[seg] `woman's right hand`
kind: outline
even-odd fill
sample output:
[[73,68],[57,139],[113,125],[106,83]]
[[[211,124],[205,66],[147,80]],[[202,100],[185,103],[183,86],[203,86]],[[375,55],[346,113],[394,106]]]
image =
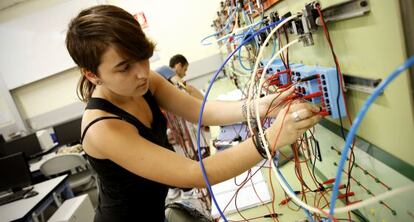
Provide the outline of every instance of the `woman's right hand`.
[[266,136],[269,143],[269,148],[273,151],[280,147],[294,143],[304,132],[319,122],[322,117],[319,113],[320,108],[309,103],[305,102],[300,102],[296,103],[292,103],[290,106],[288,105],[281,110],[273,123],[266,131]]

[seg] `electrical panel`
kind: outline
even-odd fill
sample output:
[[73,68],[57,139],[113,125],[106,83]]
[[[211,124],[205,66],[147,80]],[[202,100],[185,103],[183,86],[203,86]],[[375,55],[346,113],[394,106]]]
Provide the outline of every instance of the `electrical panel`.
[[[345,138],[348,132],[343,123],[348,127],[364,102],[380,83],[383,78],[406,59],[399,34],[401,30],[398,26],[401,22],[396,14],[398,3],[360,0],[338,1],[301,1],[287,0],[276,2],[275,6],[267,8],[258,1],[226,1],[222,10],[227,11],[227,19],[215,23],[220,50],[224,58],[233,55],[225,67],[226,74],[245,95],[245,98],[258,98],[293,87],[296,93],[288,99],[310,102],[320,107],[320,114],[329,118],[319,125],[303,134],[290,148],[293,155],[290,167],[294,168],[294,176],[286,175],[296,194],[309,205],[321,209],[329,208],[331,195],[340,157],[343,151]],[[348,214],[335,215],[338,220],[355,221],[411,221],[414,217],[414,211],[411,202],[414,197],[411,191],[396,195],[392,192],[406,186],[411,186],[414,179],[412,161],[413,150],[406,151],[414,142],[413,137],[412,108],[405,76],[396,81],[399,86],[387,90],[366,119],[358,134],[361,138],[356,138],[345,164],[336,202],[341,206],[350,206],[389,193],[391,197],[357,209]],[[253,135],[244,123],[227,126],[222,126],[217,141],[230,141],[226,148]],[[275,200],[285,214],[293,206],[290,194],[287,198]],[[327,214],[310,212],[315,221],[328,221]],[[293,220],[280,217],[278,221],[309,221],[303,214]],[[373,22],[386,17],[390,24]],[[260,89],[257,82],[264,77],[264,85]],[[334,127],[325,128],[327,122],[331,123]],[[225,25],[227,31],[223,32]]]

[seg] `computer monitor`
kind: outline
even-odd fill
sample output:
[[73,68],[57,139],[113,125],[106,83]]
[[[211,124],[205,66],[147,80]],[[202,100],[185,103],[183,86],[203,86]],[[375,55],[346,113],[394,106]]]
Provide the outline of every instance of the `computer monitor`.
[[81,133],[81,118],[76,118],[78,119],[71,120],[60,124],[53,127],[57,140],[60,145],[72,145],[80,143]]
[[31,159],[42,153],[43,151],[39,141],[35,133],[33,133],[19,138],[8,141],[2,144],[0,144],[1,149],[0,150],[1,156],[5,156],[13,154],[20,152],[23,152],[27,158]]
[[11,189],[14,192],[18,191],[27,186],[31,185],[31,174],[29,166],[25,158],[25,154],[21,152],[13,154],[0,158],[0,191],[6,191]]

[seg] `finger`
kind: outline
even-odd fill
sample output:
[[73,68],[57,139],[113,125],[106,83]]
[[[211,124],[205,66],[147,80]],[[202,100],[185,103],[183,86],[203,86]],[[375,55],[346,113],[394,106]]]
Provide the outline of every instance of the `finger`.
[[320,108],[310,103],[304,102],[300,102],[302,103],[298,103],[292,104],[289,110],[290,110],[290,114],[291,113],[304,109],[310,110],[314,113],[318,113],[320,110]]
[[294,127],[295,127],[300,130],[306,130],[312,127],[321,120],[322,116],[318,114],[310,117],[311,118],[304,119],[295,123]]
[[294,93],[294,88],[292,87],[285,90],[281,91],[279,91],[276,93],[275,94],[278,100],[278,101],[282,101],[287,98]]
[[286,97],[294,93],[295,89],[296,88],[293,87],[289,88],[286,90],[281,91],[280,93],[282,97]]
[[290,87],[288,88],[278,88],[276,92],[279,93],[286,93],[290,94],[294,92],[295,91],[295,87]]
[[308,129],[299,129],[297,132],[297,138],[301,137],[306,131]]
[[291,113],[290,115],[293,121],[297,122],[311,117],[316,114],[314,112],[308,109],[302,109]]

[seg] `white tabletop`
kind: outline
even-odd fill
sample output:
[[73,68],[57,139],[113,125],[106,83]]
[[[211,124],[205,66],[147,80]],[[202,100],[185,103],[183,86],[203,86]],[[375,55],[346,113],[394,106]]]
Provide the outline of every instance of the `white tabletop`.
[[30,211],[41,201],[48,195],[65,179],[66,179],[67,175],[63,175],[34,185],[33,190],[37,191],[39,194],[32,197],[26,199],[22,199],[0,206],[0,222],[4,222],[9,221],[20,219],[26,215]]

